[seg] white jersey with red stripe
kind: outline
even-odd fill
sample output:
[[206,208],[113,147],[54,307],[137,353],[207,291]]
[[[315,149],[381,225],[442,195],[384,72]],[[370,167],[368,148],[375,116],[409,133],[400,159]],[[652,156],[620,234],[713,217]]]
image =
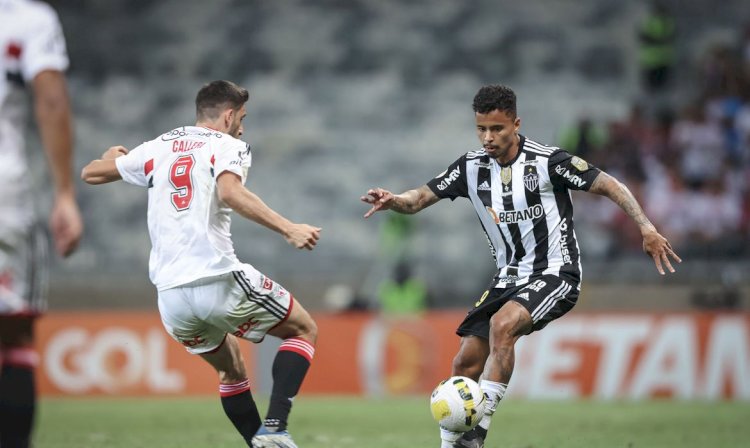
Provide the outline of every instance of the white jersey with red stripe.
[[45,70],[64,71],[69,65],[64,38],[58,16],[50,6],[43,2],[26,0],[0,0],[0,164],[3,168],[3,173],[0,177],[0,238],[19,232],[25,232],[32,224],[35,218],[31,190],[31,182],[25,150],[25,135],[29,101],[26,88],[38,74]]
[[149,263],[150,278],[159,291],[186,284],[198,279],[238,270],[242,267],[235,254],[230,231],[232,210],[218,198],[216,178],[226,170],[238,175],[244,184],[251,161],[250,148],[246,143],[229,135],[203,127],[187,126],[177,128],[135,148],[126,155],[116,159],[117,169],[125,182],[148,188],[148,225],[152,246]]

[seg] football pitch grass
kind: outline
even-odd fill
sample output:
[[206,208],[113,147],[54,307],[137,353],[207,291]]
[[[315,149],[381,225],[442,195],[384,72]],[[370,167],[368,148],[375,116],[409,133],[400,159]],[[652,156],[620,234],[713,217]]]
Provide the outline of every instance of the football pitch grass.
[[[551,402],[505,400],[497,410],[486,448],[569,448],[711,447],[750,447],[750,403],[722,403],[667,401],[645,402]],[[45,399],[40,402],[36,430],[36,448],[136,448],[140,447],[177,448],[239,448],[246,446],[224,415],[218,397],[174,399],[162,398],[102,399]],[[295,403],[291,420],[292,434],[300,448],[383,448],[440,447],[438,430],[429,413],[428,397],[373,399],[300,396]],[[261,401],[261,414],[265,411],[266,403]]]

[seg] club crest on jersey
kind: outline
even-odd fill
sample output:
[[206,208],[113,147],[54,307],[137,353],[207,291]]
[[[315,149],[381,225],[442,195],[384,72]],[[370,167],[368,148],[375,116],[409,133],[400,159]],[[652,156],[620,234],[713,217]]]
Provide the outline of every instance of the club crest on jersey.
[[571,160],[571,164],[579,171],[583,172],[589,169],[589,167],[588,163],[584,160],[576,156],[574,156]]
[[533,192],[537,189],[539,182],[539,176],[534,172],[532,171],[522,177],[524,182],[525,188],[531,192]]
[[502,166],[500,175],[502,183],[505,185],[511,184],[510,183],[512,179],[512,171],[511,167],[503,167]]

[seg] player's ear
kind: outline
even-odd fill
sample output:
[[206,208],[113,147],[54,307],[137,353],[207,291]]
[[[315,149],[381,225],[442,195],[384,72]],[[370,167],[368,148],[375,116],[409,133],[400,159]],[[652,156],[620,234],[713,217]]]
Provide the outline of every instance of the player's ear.
[[516,131],[518,131],[520,129],[521,121],[520,117],[517,116],[514,121],[514,126]]
[[226,128],[230,128],[232,124],[235,112],[232,108],[230,108],[224,111],[223,117],[224,125]]

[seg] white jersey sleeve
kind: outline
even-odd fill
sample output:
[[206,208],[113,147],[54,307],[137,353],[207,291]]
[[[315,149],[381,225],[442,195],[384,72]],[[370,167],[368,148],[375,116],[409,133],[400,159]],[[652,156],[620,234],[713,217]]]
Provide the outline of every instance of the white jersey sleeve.
[[66,47],[61,25],[55,11],[47,5],[39,3],[35,9],[36,14],[29,14],[25,19],[31,21],[24,27],[27,31],[21,55],[21,72],[25,81],[31,81],[39,73],[45,70],[65,71],[68,67],[69,63]]
[[234,139],[223,142],[218,148],[214,156],[215,158],[214,166],[217,179],[223,172],[228,171],[238,175],[244,184],[246,180],[248,171],[251,165],[252,159],[249,145],[239,140]]
[[123,180],[128,183],[138,186],[144,187],[148,186],[148,177],[153,169],[153,158],[147,161],[145,156],[147,152],[147,143],[144,143],[130,151],[127,155],[121,156],[115,159],[116,166]]

